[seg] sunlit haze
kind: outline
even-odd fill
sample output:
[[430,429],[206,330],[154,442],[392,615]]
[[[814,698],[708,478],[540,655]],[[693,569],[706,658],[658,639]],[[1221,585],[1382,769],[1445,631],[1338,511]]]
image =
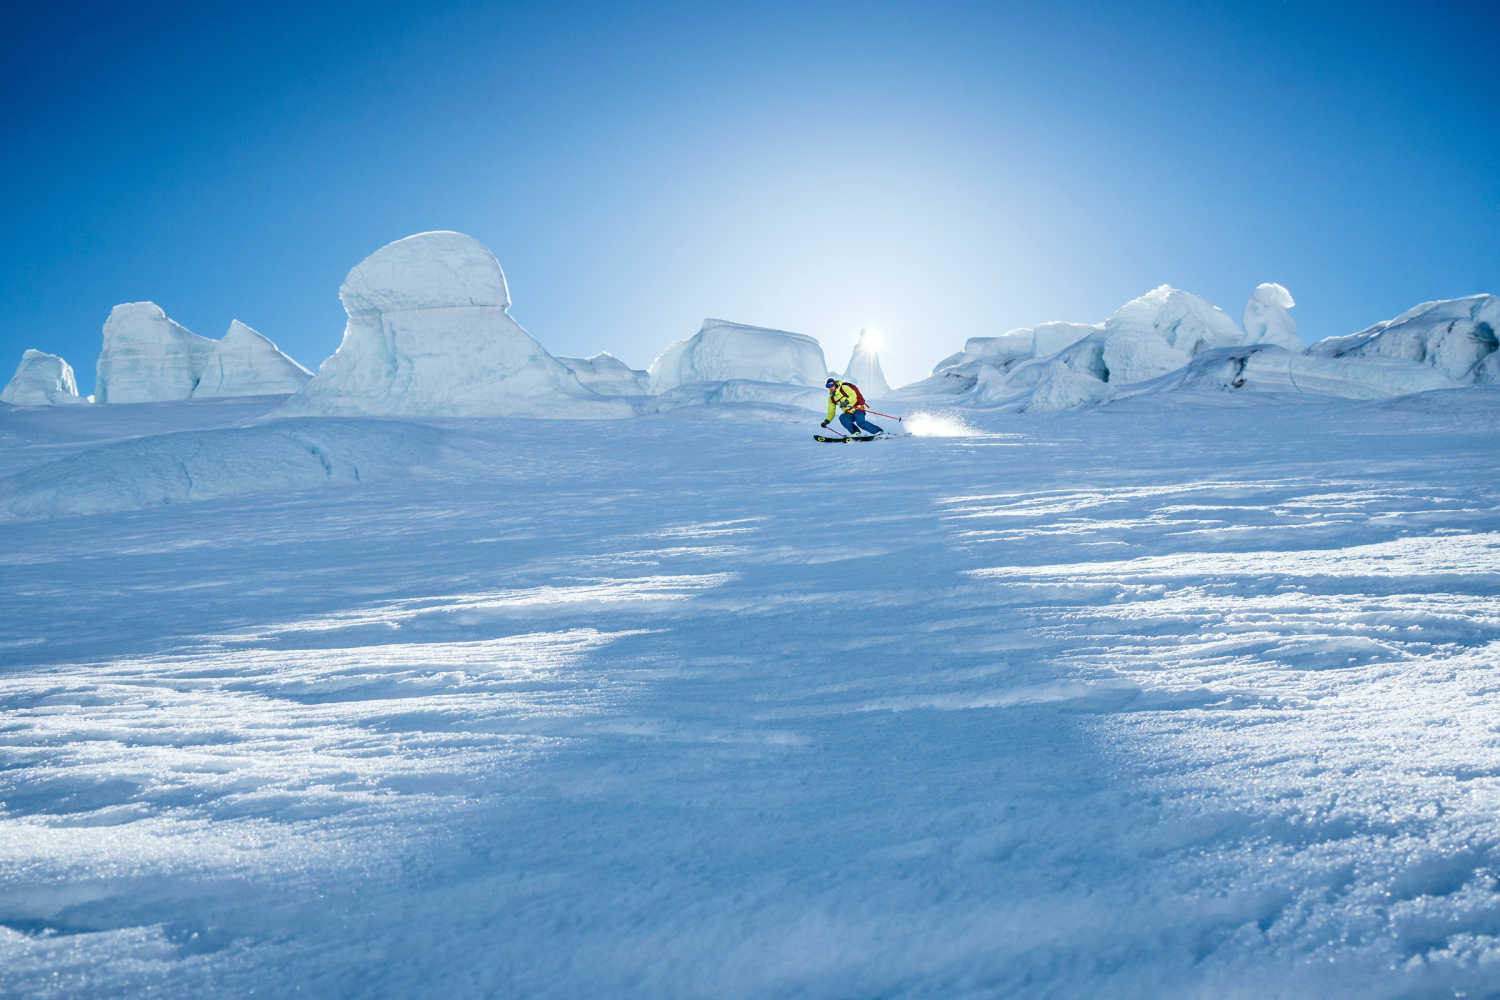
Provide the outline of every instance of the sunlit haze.
[[862,327],[879,327],[883,370],[894,385],[920,378],[967,339],[1051,320],[1099,322],[1122,303],[1164,282],[1197,293],[1238,319],[1245,299],[1262,280],[1287,286],[1305,340],[1348,333],[1426,300],[1500,290],[1500,255],[1492,251],[1500,204],[1500,101],[1494,100],[1494,4],[872,4],[863,2],[765,5],[395,4],[260,6],[15,5],[0,17],[3,219],[0,362],[11,367],[29,346],[66,356],[89,392],[103,321],[114,303],[150,299],[196,333],[218,338],[237,316],[313,369],[338,346],[345,319],[336,292],[349,267],[391,240],[433,228],[468,232],[494,251],[510,280],[514,317],[559,356],[610,351],[639,369],[709,316],[806,333],[822,341],[830,368],[842,371]]

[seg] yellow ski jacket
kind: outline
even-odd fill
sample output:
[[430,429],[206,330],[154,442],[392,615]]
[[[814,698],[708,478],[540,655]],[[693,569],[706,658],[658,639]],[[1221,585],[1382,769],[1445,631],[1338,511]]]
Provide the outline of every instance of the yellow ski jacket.
[[826,419],[830,421],[834,418],[837,406],[841,408],[846,412],[862,411],[866,409],[865,403],[862,395],[856,386],[852,383],[840,381],[830,390]]

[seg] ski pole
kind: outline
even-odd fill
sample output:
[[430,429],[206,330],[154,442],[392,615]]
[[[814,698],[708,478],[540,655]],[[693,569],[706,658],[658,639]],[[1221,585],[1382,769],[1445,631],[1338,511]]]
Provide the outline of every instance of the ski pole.
[[865,412],[884,417],[897,420],[899,423],[904,419],[899,416],[878,412],[880,411],[866,410]]

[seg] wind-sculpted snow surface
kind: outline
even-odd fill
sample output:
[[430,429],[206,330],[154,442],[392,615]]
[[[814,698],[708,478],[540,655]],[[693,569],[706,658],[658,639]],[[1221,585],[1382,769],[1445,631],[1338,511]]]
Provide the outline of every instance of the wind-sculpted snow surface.
[[1310,353],[1327,358],[1388,359],[1429,367],[1458,382],[1493,382],[1495,355],[1500,344],[1500,296],[1477,295],[1465,298],[1424,303],[1393,319],[1385,321],[1358,333],[1323,340],[1309,348]]
[[821,387],[828,374],[824,354],[817,341],[806,335],[707,318],[693,337],[675,343],[653,362],[649,370],[651,393],[659,395],[685,385],[723,382],[734,380],[788,385]]
[[391,421],[357,420],[289,420],[242,428],[226,428],[149,436],[93,446],[62,459],[35,465],[0,479],[0,519],[37,519],[165,506],[208,499],[364,482],[404,472],[430,459],[441,442],[441,432],[429,427]]
[[[0,995],[77,1000],[126,996],[553,997],[1481,997],[1500,982],[1500,755],[1500,498],[1497,394],[1472,388],[1369,403],[1286,396],[1252,410],[1154,395],[1068,415],[911,413],[922,436],[854,448],[813,444],[808,420],[703,435],[698,414],[675,412],[589,428],[542,420],[465,421],[408,431],[323,420],[244,427],[335,452],[369,439],[382,454],[421,452],[425,468],[346,489],[288,490],[0,527]],[[1,460],[37,470],[76,442],[74,480],[98,437],[160,426],[167,407],[0,409]],[[179,403],[185,431],[98,466],[123,467],[200,438],[204,457],[259,449],[206,427],[248,404]]]
[[324,362],[317,375],[286,403],[285,415],[520,416],[591,418],[625,418],[635,413],[627,402],[605,398],[587,388],[508,314],[509,292],[502,269],[490,251],[471,237],[450,231],[417,234],[385,246],[351,270],[339,292],[349,320],[338,351]]
[[0,401],[14,405],[64,405],[84,402],[78,395],[74,371],[63,358],[33,349],[24,351],[22,360],[13,376],[0,394]]

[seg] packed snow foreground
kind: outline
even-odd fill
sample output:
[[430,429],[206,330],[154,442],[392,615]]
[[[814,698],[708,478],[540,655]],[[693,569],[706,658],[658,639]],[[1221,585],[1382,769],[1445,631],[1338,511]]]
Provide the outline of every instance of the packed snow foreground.
[[[967,409],[948,435],[853,449],[812,446],[806,423],[752,422],[733,435],[704,435],[698,407],[590,424],[528,418],[273,417],[286,396],[224,397],[116,406],[0,407],[0,500],[65,504],[0,521],[0,996],[60,1000],[232,997],[1181,997],[1388,998],[1489,996],[1500,981],[1500,479],[1500,393],[1471,386],[1374,402],[1289,395],[1247,413],[1245,393],[1215,388],[1152,393],[1058,415]],[[256,480],[256,496],[197,491]]]

